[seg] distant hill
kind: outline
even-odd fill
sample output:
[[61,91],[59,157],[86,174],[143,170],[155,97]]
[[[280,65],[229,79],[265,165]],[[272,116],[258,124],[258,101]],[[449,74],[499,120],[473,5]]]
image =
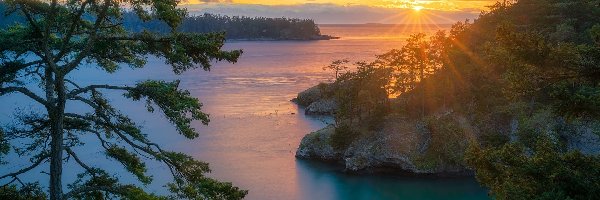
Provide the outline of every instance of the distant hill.
[[[208,14],[187,17],[177,30],[183,32],[206,33],[211,32],[226,32],[227,39],[272,40],[308,40],[329,39],[332,37],[321,35],[319,28],[313,20],[307,19],[284,18],[246,17],[236,16],[232,17],[228,16]],[[167,25],[156,20],[147,22],[143,22],[138,17],[131,13],[125,16],[125,26],[129,28],[133,31],[149,30],[159,32],[166,32],[170,31]]]
[[[281,18],[249,17],[234,16],[234,17],[210,14],[203,15],[193,16],[186,17],[182,23],[177,29],[182,32],[204,33],[215,32],[226,32],[227,39],[240,40],[322,40],[335,38],[325,35],[321,35],[319,28],[312,19]],[[132,31],[139,32],[145,30],[156,32],[170,32],[170,28],[164,23],[157,20],[145,21],[141,20],[133,13],[128,13],[124,15],[124,26]],[[5,15],[7,8],[5,4],[0,1],[0,13],[4,14],[0,19],[0,28],[4,28],[18,22],[24,22],[24,18],[18,14]]]

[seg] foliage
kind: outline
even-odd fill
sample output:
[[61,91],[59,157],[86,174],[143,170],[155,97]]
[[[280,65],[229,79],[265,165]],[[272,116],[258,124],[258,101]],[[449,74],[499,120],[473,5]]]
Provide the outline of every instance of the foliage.
[[[177,30],[182,32],[195,33],[226,32],[228,39],[280,39],[303,40],[307,40],[319,38],[320,34],[320,30],[314,21],[309,19],[277,18],[234,16],[233,17],[205,13],[207,14],[185,17]],[[156,20],[144,22],[132,13],[126,13],[124,25],[129,29],[137,32],[147,30],[166,33],[170,32],[169,28],[165,23]]]
[[539,138],[533,148],[529,149],[518,143],[514,143],[487,149],[481,149],[475,145],[470,147],[466,160],[469,165],[477,168],[477,178],[480,183],[491,189],[492,194],[499,199],[600,199],[600,157],[584,155],[576,151],[563,153],[557,144],[546,138]]
[[434,49],[431,43],[426,39],[426,35],[422,33],[412,35],[406,40],[406,44],[400,49],[391,50],[387,53],[378,56],[379,61],[388,66],[394,67],[396,86],[395,91],[401,93],[408,92],[416,87],[418,83],[434,72],[439,67],[433,58],[434,54]]
[[339,106],[339,110],[336,115],[337,121],[351,121],[356,119],[360,120],[371,117],[382,117],[387,113],[380,112],[389,106],[389,86],[388,84],[391,78],[391,69],[374,63],[357,62],[355,64],[357,68],[356,71],[343,73],[331,87],[336,88],[334,97]]
[[[103,94],[108,91],[117,92],[134,101],[144,101],[149,112],[160,111],[175,127],[180,134],[189,139],[197,138],[198,134],[191,124],[197,119],[206,125],[209,121],[208,114],[201,112],[202,104],[187,91],[180,88],[178,80],[172,82],[148,80],[133,86],[99,85],[81,85],[71,80],[73,71],[94,67],[99,68],[109,73],[117,73],[121,67],[142,68],[148,56],[162,58],[176,75],[198,67],[208,70],[215,61],[223,61],[235,63],[241,54],[242,50],[222,51],[226,37],[221,33],[198,34],[177,32],[179,25],[185,21],[186,11],[177,7],[177,0],[128,1],[32,1],[8,0],[0,3],[7,15],[18,17],[21,21],[3,26],[0,31],[0,96],[20,93],[40,105],[42,111],[31,113],[16,113],[14,123],[0,130],[0,154],[13,153],[21,157],[30,159],[31,163],[18,171],[0,176],[1,180],[20,180],[19,176],[49,162],[49,198],[53,200],[63,199],[102,199],[109,198],[132,199],[163,199],[167,198],[146,192],[135,184],[124,185],[108,171],[89,164],[87,158],[79,157],[79,148],[88,146],[79,139],[83,137],[95,137],[109,160],[121,163],[126,170],[139,179],[139,183],[148,184],[153,180],[147,173],[146,161],[156,160],[167,166],[175,181],[167,184],[175,198],[212,199],[241,199],[248,193],[228,183],[221,183],[204,175],[210,171],[208,164],[181,153],[171,152],[152,142],[142,128],[126,115],[115,109]],[[135,16],[144,21],[162,21],[170,31],[158,33],[147,31],[133,32],[123,26],[127,16]],[[74,172],[71,170],[63,170],[63,163],[72,162],[84,171],[75,182],[68,184],[70,191],[63,192],[62,174]],[[87,106],[89,111],[68,109],[74,102]],[[39,87],[43,92],[39,93],[33,87]],[[14,187],[5,191],[15,191]]]
[[600,45],[600,24],[597,24],[590,28],[589,34],[590,32],[590,36],[597,45]]
[[[327,36],[322,36],[318,27],[314,20],[308,19],[286,18],[247,17],[245,16],[226,16],[206,13],[201,15],[186,16],[178,21],[177,31],[187,33],[202,33],[227,32],[227,39],[262,39],[285,40],[310,40],[327,38]],[[146,31],[166,34],[171,33],[171,27],[167,22],[153,18],[142,13],[143,16],[138,16],[139,12],[135,11],[125,11],[120,15],[123,19],[123,26],[128,31],[141,33]],[[18,14],[12,13],[4,1],[0,1],[0,18],[0,28],[10,27],[16,23],[26,23],[26,18]],[[3,14],[8,11],[8,15]]]
[[340,72],[344,72],[343,71],[348,69],[348,67],[347,65],[350,61],[346,59],[342,59],[344,60],[338,60],[334,61],[329,65],[325,67],[323,67],[323,70],[330,70],[334,72],[335,74],[335,79],[337,80],[339,77]]
[[158,106],[165,115],[168,120],[175,125],[180,134],[190,139],[198,137],[198,133],[189,124],[194,120],[200,120],[204,125],[208,125],[209,121],[209,116],[201,111],[202,104],[196,98],[192,97],[188,91],[178,89],[179,81],[171,82],[170,83],[162,81],[145,81],[147,82],[140,83],[133,89],[128,91],[125,96],[134,100],[134,101],[138,101],[142,99],[146,99],[146,106],[149,112],[154,112],[155,110],[154,105]]
[[329,141],[334,150],[339,151],[344,151],[350,146],[352,142],[356,141],[360,136],[361,134],[352,127],[350,125],[342,124],[344,125],[340,125],[335,128],[335,132],[331,135],[330,141]]
[[468,138],[473,136],[468,136],[465,129],[460,126],[459,122],[450,115],[445,115],[437,118],[435,117],[430,117],[425,120],[426,127],[430,135],[429,147],[421,157],[422,158],[417,158],[418,163],[427,163],[420,168],[430,169],[442,166],[464,166],[464,152],[466,151],[468,144]]
[[8,141],[5,137],[4,131],[0,128],[0,164],[5,164],[4,158],[3,160],[4,155],[8,154],[10,150],[10,145]]
[[[429,38],[423,34],[412,35],[403,46],[378,56],[372,65],[379,69],[389,69],[390,78],[374,79],[357,78],[356,73],[341,74],[336,84],[343,85],[337,89],[340,108],[337,119],[350,124],[365,124],[370,117],[363,116],[359,102],[370,99],[369,95],[361,94],[361,89],[368,84],[387,89],[388,94],[398,95],[393,104],[402,108],[389,109],[404,115],[413,116],[417,113],[426,120],[432,136],[429,147],[420,161],[424,167],[434,167],[441,164],[461,165],[467,141],[476,142],[467,155],[468,164],[475,169],[480,182],[491,189],[493,194],[500,199],[598,199],[598,157],[563,151],[565,134],[576,134],[575,127],[588,127],[577,122],[597,121],[600,113],[600,38],[600,3],[596,0],[514,0],[495,3],[476,20],[456,23],[448,32],[439,32]],[[473,124],[475,128],[469,129],[467,124]],[[380,102],[387,98],[381,96]]]
[[45,194],[39,186],[38,184],[26,184],[19,188],[14,185],[5,185],[0,187],[0,199],[23,200],[44,200],[47,198]]
[[[577,151],[563,152],[562,134],[574,134],[572,122],[598,119],[598,59],[600,55],[594,37],[594,25],[598,23],[600,9],[595,1],[521,0],[508,4],[495,4],[489,13],[484,14],[463,33],[469,37],[460,43],[470,44],[474,42],[487,44],[479,50],[473,44],[466,47],[475,50],[475,56],[485,59],[477,62],[486,73],[478,73],[467,76],[473,84],[482,87],[499,87],[503,96],[490,103],[478,100],[478,104],[485,105],[490,111],[495,112],[507,107],[518,107],[507,113],[519,123],[515,130],[507,130],[496,135],[504,139],[493,144],[483,144],[484,148],[474,144],[467,154],[467,163],[476,170],[478,179],[482,184],[490,188],[492,193],[499,199],[595,199],[600,194],[595,184],[600,177],[597,168],[600,163],[597,156],[583,155]],[[477,81],[473,76],[491,77],[490,82]],[[514,134],[514,138],[509,143],[503,135]],[[494,93],[482,93],[489,96]]]

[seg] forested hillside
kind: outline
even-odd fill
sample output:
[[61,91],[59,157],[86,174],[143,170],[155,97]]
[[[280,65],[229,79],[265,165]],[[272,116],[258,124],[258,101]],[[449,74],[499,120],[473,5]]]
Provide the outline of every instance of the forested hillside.
[[[178,26],[177,30],[181,32],[198,33],[225,32],[228,39],[263,40],[317,40],[332,39],[332,37],[321,34],[319,28],[312,19],[277,18],[252,17],[232,16],[234,17],[210,14],[202,14],[204,15],[190,16],[184,18],[183,22]],[[167,33],[171,31],[170,27],[165,23],[159,20],[154,19],[150,16],[145,20],[140,19],[134,12],[125,12],[123,16],[124,20],[124,27],[135,32],[140,32],[145,30],[153,32]],[[0,17],[0,27],[5,27],[16,22],[24,22],[24,18],[18,13],[12,13],[1,0],[0,3],[0,13],[6,13],[10,15]]]
[[[581,145],[598,139],[600,110],[600,0],[520,0],[497,3],[473,22],[468,21],[455,24],[449,32],[441,31],[432,36],[417,34],[409,38],[406,45],[379,56],[374,62],[360,62],[356,64],[357,70],[341,74],[334,83],[322,87],[325,95],[336,100],[339,106],[336,116],[336,129],[331,138],[331,145],[342,153],[366,138],[372,137],[383,125],[397,119],[418,119],[417,126],[426,137],[424,151],[410,158],[418,168],[445,170],[449,166],[460,166],[474,170],[481,184],[491,189],[492,194],[500,199],[600,199],[600,160],[597,145]],[[332,66],[345,64],[337,60]],[[403,120],[401,124],[413,123],[409,120]],[[338,66],[331,69],[346,69]]]
[[[304,40],[327,39],[330,37],[322,36],[318,27],[313,20],[305,19],[279,18],[273,18],[257,17],[253,18],[236,16],[232,17],[219,15],[207,14],[185,18],[178,30],[182,32],[204,33],[217,32],[226,32],[227,39],[262,39],[285,40]],[[149,30],[159,32],[166,32],[170,31],[167,25],[158,21],[154,21],[144,22],[138,18],[131,14],[127,14],[125,26],[135,31]]]

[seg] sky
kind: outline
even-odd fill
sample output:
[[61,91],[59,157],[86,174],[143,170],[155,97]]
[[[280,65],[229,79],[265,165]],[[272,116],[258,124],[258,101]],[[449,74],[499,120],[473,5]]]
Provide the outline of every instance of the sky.
[[209,13],[236,16],[292,17],[297,18],[308,18],[313,19],[320,24],[351,24],[374,23],[399,24],[446,24],[477,17],[487,7],[498,0],[187,0],[182,3],[183,7],[187,8],[190,13],[195,14]]

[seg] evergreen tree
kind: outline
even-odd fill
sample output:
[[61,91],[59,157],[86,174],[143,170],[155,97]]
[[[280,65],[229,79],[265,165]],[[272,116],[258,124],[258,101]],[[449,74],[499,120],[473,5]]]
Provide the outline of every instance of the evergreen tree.
[[[194,34],[177,32],[177,28],[184,20],[187,11],[177,8],[178,0],[119,1],[113,0],[87,0],[49,1],[7,0],[8,15],[19,15],[25,22],[0,29],[0,95],[19,93],[40,104],[45,108],[44,112],[15,116],[21,125],[0,132],[0,153],[7,154],[9,145],[19,156],[30,156],[32,163],[23,169],[1,176],[0,179],[19,180],[19,176],[34,169],[43,163],[49,162],[49,199],[54,200],[74,198],[80,199],[114,197],[125,199],[153,199],[164,198],[146,192],[134,185],[121,183],[105,169],[100,169],[81,160],[75,147],[83,145],[78,139],[84,135],[96,136],[106,156],[119,162],[142,183],[149,184],[152,180],[141,156],[164,163],[173,175],[174,182],[167,185],[174,198],[207,199],[239,199],[245,196],[246,192],[228,183],[222,183],[204,175],[210,171],[208,164],[181,153],[167,151],[151,141],[130,118],[113,107],[102,93],[108,91],[122,92],[126,98],[137,102],[144,101],[149,112],[160,110],[181,135],[189,139],[195,139],[199,135],[190,124],[197,119],[206,125],[209,121],[208,115],[201,111],[202,104],[187,91],[179,88],[179,82],[145,81],[132,86],[98,85],[81,85],[68,79],[74,70],[93,67],[92,63],[109,73],[117,73],[121,66],[140,68],[146,64],[146,56],[151,55],[164,59],[176,74],[199,67],[208,70],[214,61],[236,62],[242,52],[238,50],[230,51],[221,51],[225,38],[221,33]],[[122,24],[125,19],[125,7],[131,10],[142,20],[159,20],[168,25],[169,33],[158,34],[146,31],[138,32],[128,31]],[[66,161],[73,161],[85,170],[74,183],[70,184],[68,193],[63,188],[63,168]],[[88,106],[93,111],[88,113],[78,113],[67,111],[67,105],[73,102],[79,102]],[[45,93],[39,94],[31,89],[32,85],[39,85]],[[28,144],[10,143],[23,139],[33,141]]]

